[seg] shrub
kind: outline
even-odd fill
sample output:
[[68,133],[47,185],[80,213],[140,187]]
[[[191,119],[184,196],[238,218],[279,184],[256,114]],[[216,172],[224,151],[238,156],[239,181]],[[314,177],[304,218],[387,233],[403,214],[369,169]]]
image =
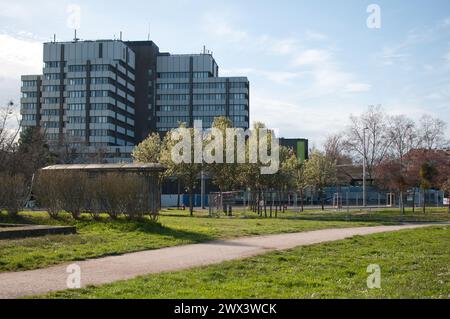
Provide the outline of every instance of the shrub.
[[33,186],[33,192],[36,197],[38,205],[47,209],[49,215],[53,218],[57,218],[59,214],[64,208],[61,194],[61,190],[65,182],[64,176],[64,172],[58,171],[43,171],[39,173]]
[[86,173],[78,172],[66,172],[62,177],[59,192],[61,200],[64,210],[71,214],[74,219],[79,219],[81,214],[87,207],[87,199],[90,195],[88,192],[88,177]]
[[27,182],[24,176],[19,174],[10,174],[5,172],[0,174],[0,206],[7,210],[8,214],[13,217],[17,215],[19,211],[23,208],[28,196],[29,192],[29,187]]

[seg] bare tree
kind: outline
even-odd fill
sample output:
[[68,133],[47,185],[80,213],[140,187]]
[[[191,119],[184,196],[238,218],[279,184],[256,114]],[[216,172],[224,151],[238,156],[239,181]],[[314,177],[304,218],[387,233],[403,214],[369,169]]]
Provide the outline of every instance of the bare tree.
[[414,121],[404,115],[398,115],[390,118],[390,124],[388,132],[391,143],[391,155],[402,163],[405,155],[409,153],[413,149],[417,148],[420,143],[420,139],[419,134],[416,128]]
[[369,106],[368,110],[360,116],[350,116],[351,124],[344,134],[343,147],[357,162],[362,162],[364,157],[365,157],[367,172],[369,179],[373,179],[374,168],[382,162],[386,157],[389,151],[392,142],[388,133],[388,125],[387,118],[380,106]]
[[13,156],[16,149],[17,143],[18,138],[20,130],[20,122],[16,114],[15,110],[16,106],[11,100],[6,106],[0,106],[0,170],[12,171],[10,165],[14,163]]
[[429,150],[442,148],[449,145],[449,141],[445,141],[445,135],[446,123],[438,118],[434,118],[429,115],[423,115],[420,121],[420,132],[421,146]]

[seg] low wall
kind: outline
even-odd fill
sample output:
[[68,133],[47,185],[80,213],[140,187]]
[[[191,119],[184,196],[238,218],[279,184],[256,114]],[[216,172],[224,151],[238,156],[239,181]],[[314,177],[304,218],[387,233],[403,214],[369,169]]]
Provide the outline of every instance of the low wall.
[[0,239],[14,239],[30,237],[34,237],[41,236],[63,234],[61,235],[72,234],[76,234],[76,227],[72,226],[56,226],[34,225],[8,224],[0,224]]

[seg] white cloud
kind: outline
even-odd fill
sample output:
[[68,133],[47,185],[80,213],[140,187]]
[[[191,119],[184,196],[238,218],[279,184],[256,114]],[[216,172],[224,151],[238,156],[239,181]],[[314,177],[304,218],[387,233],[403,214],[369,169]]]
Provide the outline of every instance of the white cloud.
[[225,16],[214,14],[207,14],[205,17],[205,27],[207,32],[211,33],[215,36],[220,38],[223,40],[231,42],[238,42],[243,40],[247,38],[247,33],[232,26]]
[[356,80],[356,76],[349,72],[343,71],[339,66],[332,52],[333,51],[322,49],[309,49],[300,53],[293,59],[292,64],[293,66],[306,69],[312,80],[308,87],[302,91],[302,95],[306,98],[313,98],[325,95],[336,94],[340,95],[347,94],[366,92],[371,89],[371,85],[366,83],[361,83]]
[[327,51],[322,49],[310,49],[305,51],[304,51],[297,55],[294,59],[292,64],[295,66],[318,66],[324,63],[328,63],[330,59],[330,52]]
[[371,87],[371,85],[370,84],[362,83],[348,83],[345,88],[345,92],[349,93],[353,93],[364,92],[370,91]]
[[270,81],[280,84],[288,85],[293,83],[290,81],[299,78],[303,76],[303,73],[297,72],[280,71],[264,70],[249,68],[233,68],[231,69],[221,69],[219,73],[223,76],[235,76],[245,74],[248,76],[260,76],[265,78]]
[[7,34],[0,34],[0,88],[0,103],[3,104],[12,99],[17,103],[19,101],[20,85],[20,76],[26,74],[38,74],[42,72],[42,53],[42,43],[38,41],[29,39],[17,38]]
[[266,35],[263,35],[257,38],[258,49],[262,52],[266,52],[279,55],[288,55],[294,53],[297,49],[299,45],[298,39],[290,37],[282,38],[281,39]]
[[42,57],[42,43],[34,40],[29,40],[16,38],[6,34],[0,34],[0,65],[2,66],[0,69],[0,77],[12,79],[20,78],[20,75],[31,73],[40,73],[41,71],[43,58]]
[[33,11],[28,9],[26,5],[17,3],[18,2],[7,2],[3,1],[1,4],[0,9],[0,17],[7,18],[18,19],[22,19],[29,18],[31,15]]
[[305,34],[307,39],[310,40],[319,41],[328,39],[327,38],[327,36],[321,33],[315,31],[309,30],[307,30]]

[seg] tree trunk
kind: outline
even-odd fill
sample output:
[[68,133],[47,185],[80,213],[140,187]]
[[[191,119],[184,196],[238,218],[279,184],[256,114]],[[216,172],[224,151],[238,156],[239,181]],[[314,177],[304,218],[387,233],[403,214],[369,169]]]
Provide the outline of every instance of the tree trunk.
[[414,187],[413,192],[413,199],[412,212],[414,215],[415,211],[415,205],[416,195],[416,191]]
[[423,213],[424,215],[426,212],[426,191],[424,188],[423,193],[423,203],[422,207]]
[[322,189],[319,193],[320,198],[321,202],[321,208],[323,212],[324,210],[324,199],[323,192]]
[[193,216],[193,191],[191,188],[189,191],[189,206],[190,216]]
[[263,195],[264,205],[263,204],[264,209],[264,213],[266,219],[267,217],[267,203],[265,195]]
[[274,197],[273,192],[269,193],[271,194],[271,198],[270,209],[270,217],[272,217],[273,208],[274,202]]
[[181,190],[180,181],[177,176],[177,209],[181,208],[180,207],[180,194]]
[[304,210],[304,195],[303,188],[300,192],[301,202],[301,212],[305,211]]

